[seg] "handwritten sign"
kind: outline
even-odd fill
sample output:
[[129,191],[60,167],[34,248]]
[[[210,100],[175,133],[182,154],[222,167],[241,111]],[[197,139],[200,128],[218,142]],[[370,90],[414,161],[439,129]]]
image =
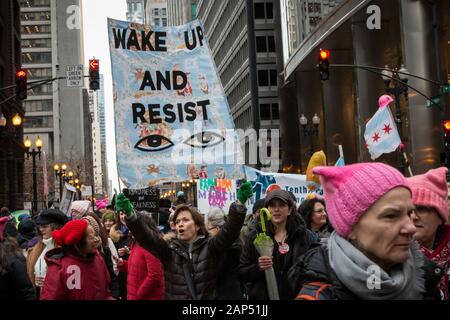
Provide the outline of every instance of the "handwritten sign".
[[217,207],[222,209],[227,215],[230,206],[237,198],[236,184],[236,180],[226,179],[199,179],[197,186],[197,200],[198,208],[201,213],[207,214],[212,207]]
[[123,192],[126,197],[129,198],[135,210],[140,211],[144,210],[151,212],[157,212],[159,209],[160,189],[153,187],[142,189],[123,189]]

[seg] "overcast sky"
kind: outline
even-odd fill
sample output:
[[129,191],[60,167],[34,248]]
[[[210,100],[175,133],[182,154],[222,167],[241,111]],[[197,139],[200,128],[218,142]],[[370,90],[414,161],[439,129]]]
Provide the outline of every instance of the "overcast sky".
[[126,20],[126,0],[82,0],[84,42],[85,62],[85,66],[88,66],[88,60],[94,56],[100,60],[100,72],[104,75],[105,87],[105,111],[106,133],[106,143],[108,166],[108,172],[109,178],[112,182],[112,187],[119,190],[117,174],[114,124],[114,120],[112,92],[112,84],[110,58],[107,28],[107,19],[108,17],[120,20]]

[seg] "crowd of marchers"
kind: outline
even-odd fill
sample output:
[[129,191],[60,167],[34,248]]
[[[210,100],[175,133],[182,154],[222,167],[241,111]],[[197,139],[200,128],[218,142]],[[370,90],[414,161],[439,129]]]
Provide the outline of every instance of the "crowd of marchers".
[[[315,167],[313,173],[320,178],[324,196],[311,194],[303,203],[296,203],[295,195],[282,189],[272,190],[247,210],[246,204],[253,195],[251,182],[243,182],[237,192],[237,198],[226,213],[220,208],[210,208],[209,212],[202,212],[187,202],[183,193],[178,193],[175,203],[161,198],[159,212],[136,211],[127,197],[122,194],[116,195],[112,204],[93,209],[89,201],[73,201],[68,215],[55,208],[45,209],[35,216],[23,215],[16,220],[5,206],[1,209],[0,226],[0,300],[225,300],[273,300],[274,291],[280,300],[355,300],[359,299],[396,300],[449,300],[450,235],[447,175],[447,168],[432,169],[421,175],[406,178],[396,169],[384,163],[360,163],[339,167]],[[260,252],[263,237],[269,244],[270,254]]]

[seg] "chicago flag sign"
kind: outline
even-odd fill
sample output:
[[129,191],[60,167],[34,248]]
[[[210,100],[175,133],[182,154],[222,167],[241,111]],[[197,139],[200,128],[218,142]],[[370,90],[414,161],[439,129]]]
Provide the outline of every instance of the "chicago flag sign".
[[386,107],[380,107],[378,110],[366,125],[366,129],[364,135],[366,145],[371,155],[371,159],[374,160],[384,153],[389,153],[395,151],[401,143],[397,128],[389,107],[385,106]]

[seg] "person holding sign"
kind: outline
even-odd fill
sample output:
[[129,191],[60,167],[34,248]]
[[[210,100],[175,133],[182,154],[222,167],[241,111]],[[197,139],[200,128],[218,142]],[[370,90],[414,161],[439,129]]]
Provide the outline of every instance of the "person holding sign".
[[165,269],[165,298],[172,300],[206,300],[217,299],[216,288],[219,266],[220,256],[231,247],[238,238],[246,213],[246,208],[244,204],[253,194],[251,182],[245,182],[238,191],[237,196],[238,200],[231,205],[227,221],[215,237],[210,237],[205,227],[204,219],[196,208],[182,204],[175,209],[174,219],[178,237],[167,242],[154,237],[150,231],[137,217],[129,200],[123,194],[119,194],[116,201],[116,210],[127,214],[126,222],[135,238],[144,248],[163,260],[166,255],[169,259],[164,263]]
[[281,300],[294,299],[296,293],[290,287],[287,277],[287,272],[299,257],[307,251],[312,243],[316,242],[316,237],[308,230],[304,226],[300,218],[296,213],[294,203],[292,198],[288,191],[280,189],[276,189],[268,193],[265,199],[265,207],[269,210],[271,216],[267,228],[267,235],[272,238],[274,245],[273,256],[260,256],[254,244],[254,241],[258,234],[262,233],[262,227],[260,222],[244,239],[244,245],[239,265],[239,274],[241,281],[246,285],[248,296],[250,300],[268,300],[269,296],[265,276],[265,270],[272,268],[274,269],[278,287],[279,296]]

